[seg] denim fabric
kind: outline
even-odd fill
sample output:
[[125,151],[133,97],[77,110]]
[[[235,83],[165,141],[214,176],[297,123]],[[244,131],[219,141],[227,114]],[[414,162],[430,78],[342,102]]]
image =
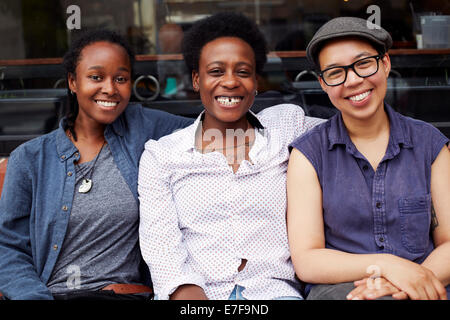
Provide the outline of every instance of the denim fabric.
[[[242,294],[242,293],[245,289],[245,287],[237,285],[236,285],[233,290],[228,299],[229,300],[249,300],[245,298],[244,298]],[[292,296],[283,296],[275,298],[272,300],[304,300],[300,297]]]
[[[0,291],[10,299],[52,299],[52,295],[45,285],[50,277],[64,239],[71,209],[75,183],[75,161],[79,159],[78,151],[65,134],[63,127],[66,119],[62,119],[59,129],[23,144],[11,153],[8,163],[0,204]],[[138,197],[137,190],[138,163],[146,141],[150,139],[157,139],[178,129],[191,124],[193,120],[150,109],[146,109],[139,105],[129,105],[121,116],[105,128],[105,136],[116,164],[137,201]]]
[[445,136],[430,124],[403,116],[393,110],[390,106],[386,105],[385,109],[390,121],[390,134],[389,143],[384,157],[375,172],[367,160],[355,147],[348,135],[340,113],[325,123],[314,128],[294,141],[291,146],[302,152],[310,161],[316,170],[323,193],[323,212],[326,247],[352,253],[390,253],[421,264],[434,248],[430,230],[431,220],[431,200],[430,191],[431,165],[448,140]]
[[245,291],[245,287],[244,287],[237,285],[236,285],[233,290],[228,299],[229,300],[247,300],[247,299],[243,297],[242,292],[244,289]]

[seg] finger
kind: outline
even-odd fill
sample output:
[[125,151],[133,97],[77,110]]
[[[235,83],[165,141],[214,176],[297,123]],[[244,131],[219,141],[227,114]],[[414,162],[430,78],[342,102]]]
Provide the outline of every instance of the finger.
[[365,286],[359,286],[355,288],[346,296],[347,300],[352,300],[356,298],[356,300],[360,300],[361,298],[360,296],[362,291],[364,290]]
[[437,299],[443,300],[447,300],[447,293],[446,289],[443,285],[438,279],[433,277],[432,282],[433,280],[433,284],[436,290],[437,295],[438,295]]
[[394,293],[392,296],[392,297],[397,300],[404,300],[408,299],[408,296],[406,292],[402,291],[401,291],[397,293]]
[[420,286],[416,288],[417,295],[412,298],[414,300],[429,300],[429,297],[427,293],[427,289],[426,289],[422,286]]
[[380,298],[384,296],[391,296],[394,294],[399,292],[399,289],[394,286],[390,283],[385,281],[382,285],[379,286],[372,290],[365,291],[364,294],[365,299],[372,300]]
[[363,279],[355,281],[354,282],[355,287],[362,285],[368,284],[367,283],[368,278],[363,278]]
[[[418,291],[413,287],[409,285],[408,285],[403,288],[403,291],[408,295],[409,299],[414,300],[420,300],[421,297]],[[401,287],[400,289],[402,289]]]

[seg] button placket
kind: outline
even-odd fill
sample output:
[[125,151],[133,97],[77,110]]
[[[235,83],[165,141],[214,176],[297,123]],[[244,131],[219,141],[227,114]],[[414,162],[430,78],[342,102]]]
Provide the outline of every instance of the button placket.
[[375,173],[373,181],[373,198],[372,202],[373,206],[374,230],[374,236],[376,245],[379,250],[384,250],[389,247],[386,237],[386,223],[384,198],[385,194],[385,183],[386,163],[382,162],[378,167]]

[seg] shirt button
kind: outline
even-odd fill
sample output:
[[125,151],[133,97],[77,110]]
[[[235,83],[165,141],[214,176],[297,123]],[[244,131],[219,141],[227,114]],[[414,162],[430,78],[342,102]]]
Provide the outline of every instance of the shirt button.
[[70,177],[71,177],[73,173],[70,171],[66,174]]
[[58,245],[56,244],[55,245],[54,243],[53,248],[55,251],[58,249]]
[[62,208],[63,211],[67,211],[68,209],[68,208],[65,204]]
[[63,160],[67,157],[64,155],[62,155],[61,158]]
[[377,202],[376,204],[376,208],[381,208],[382,206],[381,202]]
[[379,240],[380,242],[384,242],[384,238],[382,237],[380,237]]
[[363,168],[363,170],[368,170],[369,167],[366,165],[364,165]]

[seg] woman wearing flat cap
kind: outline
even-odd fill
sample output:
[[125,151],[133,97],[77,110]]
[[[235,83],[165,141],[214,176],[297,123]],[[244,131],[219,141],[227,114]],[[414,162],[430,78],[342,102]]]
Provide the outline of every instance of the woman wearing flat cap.
[[288,171],[288,211],[287,218],[289,242],[293,263],[299,278],[309,284],[309,299],[447,299],[450,279],[450,152],[446,146],[449,140],[434,127],[424,122],[401,115],[384,102],[391,64],[387,50],[392,46],[392,39],[385,30],[360,18],[340,17],[330,21],[319,29],[307,47],[307,57],[320,71],[319,83],[339,112],[328,121],[314,128],[293,142]]

